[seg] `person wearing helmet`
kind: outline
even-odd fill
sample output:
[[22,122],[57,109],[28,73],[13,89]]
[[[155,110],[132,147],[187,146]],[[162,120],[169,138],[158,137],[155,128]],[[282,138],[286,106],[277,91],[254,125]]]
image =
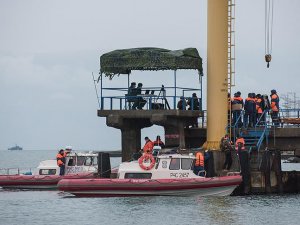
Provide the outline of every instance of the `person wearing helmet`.
[[66,146],[65,149],[64,153],[64,157],[66,157],[72,150],[72,146]]
[[153,142],[154,146],[160,146],[162,148],[166,147],[165,146],[164,142],[162,141],[159,135],[157,135],[156,140]]

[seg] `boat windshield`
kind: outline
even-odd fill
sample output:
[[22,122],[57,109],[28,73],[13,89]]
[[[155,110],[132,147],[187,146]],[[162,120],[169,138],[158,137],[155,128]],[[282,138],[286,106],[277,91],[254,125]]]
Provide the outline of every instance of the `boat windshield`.
[[181,169],[184,170],[190,170],[193,162],[193,159],[187,158],[182,158],[181,161]]
[[99,157],[95,156],[93,158],[93,166],[97,166],[98,164],[98,158]]
[[85,157],[83,156],[78,156],[77,159],[77,166],[82,166],[83,165],[85,161]]
[[180,168],[180,159],[178,158],[172,158],[170,164],[169,169],[172,170],[179,170]]
[[97,156],[69,156],[67,159],[67,165],[70,166],[97,166],[98,164],[98,160]]
[[75,166],[76,164],[76,157],[74,156],[70,156],[72,157],[69,157],[67,165],[70,166]]

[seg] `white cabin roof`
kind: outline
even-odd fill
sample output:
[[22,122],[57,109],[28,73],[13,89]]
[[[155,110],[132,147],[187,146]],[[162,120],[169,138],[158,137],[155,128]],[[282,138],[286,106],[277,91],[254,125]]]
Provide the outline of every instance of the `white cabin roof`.
[[41,161],[38,166],[39,169],[44,169],[42,168],[51,169],[54,168],[52,169],[58,168],[57,164],[57,160],[43,160],[45,161]]

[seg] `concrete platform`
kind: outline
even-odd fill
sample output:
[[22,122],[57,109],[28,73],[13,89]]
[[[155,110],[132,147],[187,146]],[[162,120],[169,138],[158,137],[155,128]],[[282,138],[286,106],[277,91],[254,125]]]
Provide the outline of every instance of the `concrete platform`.
[[106,117],[106,125],[112,127],[116,128],[121,130],[122,140],[122,161],[126,161],[129,160],[134,152],[141,149],[141,129],[155,125],[163,126],[165,131],[165,143],[166,147],[178,147],[182,149],[189,147],[193,147],[195,143],[191,146],[190,144],[186,144],[185,132],[185,128],[196,123],[199,117],[203,116],[203,112],[198,110],[98,110],[97,114],[100,117]]

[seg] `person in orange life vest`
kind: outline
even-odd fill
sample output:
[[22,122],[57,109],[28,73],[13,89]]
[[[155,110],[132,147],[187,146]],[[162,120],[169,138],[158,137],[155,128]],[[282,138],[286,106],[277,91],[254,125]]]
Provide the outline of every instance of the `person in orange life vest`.
[[238,134],[235,144],[235,148],[238,154],[239,150],[241,151],[245,151],[246,150],[245,147],[245,141],[243,137],[239,135]]
[[154,146],[152,141],[147,137],[145,137],[145,144],[143,148],[144,153],[152,154],[153,146]]
[[277,94],[276,90],[271,90],[271,96],[270,94],[271,100],[271,115],[272,121],[275,126],[279,126],[279,96]]
[[225,161],[223,167],[224,170],[230,170],[232,163],[232,158],[231,153],[232,147],[231,145],[232,143],[229,138],[228,134],[227,134],[223,137],[222,138],[220,144],[220,148],[225,154]]
[[255,95],[254,93],[249,93],[248,96],[248,98],[246,98],[244,108],[245,112],[244,117],[244,126],[245,128],[250,127],[254,127],[256,119],[255,118],[256,114],[256,110]]
[[65,160],[64,151],[62,148],[56,156],[57,164],[60,168],[60,173],[59,175],[63,176],[65,173]]
[[164,142],[162,142],[160,137],[159,134],[156,138],[156,139],[153,143],[154,146],[160,146],[161,148],[165,148],[165,146]]
[[237,122],[238,127],[241,127],[242,125],[242,118],[240,117],[242,110],[244,106],[243,98],[241,96],[241,92],[237,91],[239,92],[235,93],[233,98],[231,104],[233,118],[232,122],[234,126]]
[[263,98],[261,94],[257,94],[256,97],[256,115],[257,113],[256,117],[256,121],[259,125],[261,122],[262,121],[263,121],[262,115],[263,113],[264,106],[264,102]]
[[196,151],[195,158],[196,156],[194,167],[194,173],[197,175],[201,176],[205,175],[200,171],[204,171],[204,164],[205,158],[203,152],[199,151],[197,153]]

